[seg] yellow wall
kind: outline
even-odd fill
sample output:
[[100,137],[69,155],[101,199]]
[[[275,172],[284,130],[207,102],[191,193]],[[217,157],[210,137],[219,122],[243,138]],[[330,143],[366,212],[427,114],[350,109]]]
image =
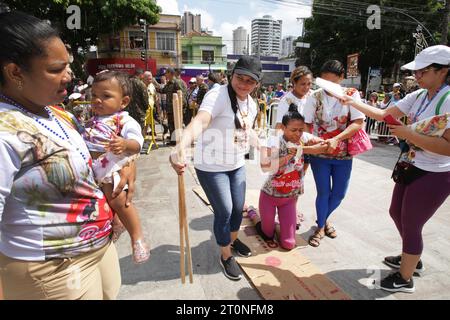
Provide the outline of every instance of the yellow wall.
[[[155,59],[157,63],[157,68],[170,66],[175,67],[181,67],[181,17],[174,15],[160,15],[160,21],[155,25],[148,25],[149,42],[148,53],[149,58]],[[140,58],[141,50],[133,49],[129,49],[128,36],[128,31],[140,31],[140,26],[130,26],[123,29],[120,33],[120,51],[112,52],[109,49],[109,35],[104,35],[99,38],[98,47],[99,52],[98,53],[99,58]],[[156,49],[156,32],[160,31],[171,31],[176,33],[176,38],[175,57],[165,54],[161,51]]]

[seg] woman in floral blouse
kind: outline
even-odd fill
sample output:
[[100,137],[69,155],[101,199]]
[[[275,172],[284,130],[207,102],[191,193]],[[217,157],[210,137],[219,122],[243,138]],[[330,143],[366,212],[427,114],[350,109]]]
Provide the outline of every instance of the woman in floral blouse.
[[[309,96],[304,109],[305,122],[308,126],[308,132],[327,141],[329,145],[328,153],[319,155],[310,155],[310,163],[316,184],[317,194],[316,202],[317,222],[317,231],[309,238],[309,244],[315,247],[319,246],[325,235],[333,239],[337,236],[335,228],[328,221],[329,217],[340,204],[344,197],[348,188],[352,167],[352,157],[348,152],[348,139],[361,129],[365,118],[364,114],[352,107],[341,104],[339,100],[320,88]],[[345,69],[340,61],[330,60],[321,67],[320,78],[339,84],[344,79]],[[360,97],[358,90],[350,90],[349,94],[355,99],[359,101]]]
[[[0,37],[2,41],[0,52],[0,189],[0,275],[5,299],[114,299],[121,284],[117,252],[111,242],[111,222],[113,214],[102,192],[94,180],[89,152],[70,115],[60,108],[50,106],[61,103],[67,94],[66,87],[70,81],[69,56],[63,43],[54,29],[46,22],[20,12],[0,13]],[[127,168],[122,173],[122,178],[117,190],[122,190],[125,183],[130,183],[133,190],[133,170]]]

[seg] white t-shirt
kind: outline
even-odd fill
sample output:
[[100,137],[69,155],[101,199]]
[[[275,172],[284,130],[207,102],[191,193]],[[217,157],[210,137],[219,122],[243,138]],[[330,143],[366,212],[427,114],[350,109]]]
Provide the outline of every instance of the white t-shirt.
[[276,123],[282,123],[282,119],[285,114],[289,111],[289,105],[292,103],[296,104],[298,108],[298,112],[303,116],[303,112],[304,106],[307,100],[308,95],[306,95],[302,98],[301,99],[296,97],[292,92],[288,92],[281,100],[278,106],[277,113],[277,118]]
[[52,109],[53,116],[59,120],[28,115],[5,103],[0,104],[0,252],[11,258],[30,261],[42,261],[47,259],[72,257],[101,248],[108,243],[113,215],[100,188],[96,183],[91,169],[89,152],[82,138],[71,123],[69,114]]
[[[285,166],[279,168],[278,171],[270,175],[266,180],[261,190],[267,194],[274,197],[287,198],[296,197],[304,193],[304,158],[301,150],[301,154],[292,158]],[[279,136],[273,136],[268,139],[266,147],[271,148],[275,148],[278,152],[278,157],[283,157],[288,155],[288,142],[284,139],[283,134]],[[315,137],[309,133],[303,132],[301,139],[301,144],[304,145]],[[281,180],[279,178],[283,176],[285,177]]]
[[120,136],[123,138],[137,141],[142,149],[144,138],[142,135],[142,130],[138,122],[134,119],[126,112],[123,111],[118,114],[102,116],[96,116],[90,119],[85,125],[85,130],[83,133],[83,137],[90,151],[105,152],[105,147],[109,145],[111,134],[117,132],[118,120],[120,123]]
[[252,127],[257,113],[257,107],[255,102],[249,95],[245,101],[238,100],[239,109],[236,114],[241,123],[245,120],[246,126],[246,130],[236,130],[234,121],[235,115],[231,107],[231,103],[226,84],[211,90],[206,94],[200,107],[199,111],[205,111],[211,114],[212,118],[211,122],[208,128],[200,135],[196,145],[194,156],[194,167],[200,170],[210,172],[217,172],[232,171],[245,165],[245,155],[248,151],[249,147],[249,131]]
[[106,150],[111,140],[111,134],[120,131],[119,136],[125,139],[134,140],[139,143],[141,150],[143,145],[144,139],[139,123],[126,112],[121,112],[111,115],[99,116],[95,116],[86,123],[85,129],[82,135],[85,140],[87,146],[90,151],[103,152],[101,156],[94,160],[92,166],[96,180],[99,184],[108,183],[112,183],[111,178],[114,172],[117,172],[132,160],[137,158],[138,154],[131,155],[123,154],[118,155]]
[[[324,123],[320,126],[328,132],[335,130],[341,126],[341,121],[343,117],[347,117],[350,112],[350,121],[353,121],[357,119],[364,119],[365,115],[358,110],[348,105],[342,105],[338,99],[323,92],[323,113],[320,120]],[[303,110],[305,119],[305,123],[313,123],[315,116],[316,97],[315,94],[323,89],[319,89],[315,91],[308,97]],[[359,92],[355,91],[352,96],[355,100],[359,101],[361,100]],[[313,132],[313,134],[317,136],[318,134]]]
[[[424,90],[422,89],[418,90],[406,96],[405,98],[398,102],[396,106],[408,117],[408,124],[412,124],[419,121],[435,116],[437,106],[442,97],[450,90],[450,86],[446,86],[440,90],[440,91],[426,108],[425,107],[429,101],[428,98],[427,92],[420,93]],[[445,172],[450,171],[450,156],[441,155],[425,150],[416,150],[414,158],[411,162],[417,167],[423,170],[433,172]],[[447,96],[440,109],[440,114],[450,113],[450,96]],[[450,123],[447,123],[446,129],[450,129]]]

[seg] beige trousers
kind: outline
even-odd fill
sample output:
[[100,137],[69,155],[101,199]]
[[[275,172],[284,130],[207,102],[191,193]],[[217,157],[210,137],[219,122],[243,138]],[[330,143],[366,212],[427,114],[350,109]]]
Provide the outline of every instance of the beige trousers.
[[3,285],[3,295],[5,300],[34,300],[43,299],[54,300],[58,299],[71,300],[79,299],[88,300],[111,300],[117,297],[121,283],[119,263],[116,249],[112,242],[100,249],[73,258],[57,259],[35,262],[13,259],[0,254],[0,290]]

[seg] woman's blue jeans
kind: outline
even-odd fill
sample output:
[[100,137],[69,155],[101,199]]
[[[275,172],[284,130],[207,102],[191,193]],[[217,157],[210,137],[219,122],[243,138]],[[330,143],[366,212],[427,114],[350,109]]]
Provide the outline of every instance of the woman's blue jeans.
[[352,159],[348,160],[327,159],[311,156],[310,163],[316,185],[317,195],[316,201],[317,223],[319,228],[323,228],[325,225],[327,220],[334,210],[340,205],[346,194],[350,179],[352,167]]
[[214,212],[214,234],[218,245],[222,247],[228,246],[231,242],[231,238],[230,233],[239,231],[242,220],[242,213],[245,201],[246,183],[246,175],[245,166],[232,171],[220,172],[207,172],[196,169],[197,176],[202,187],[206,194]]

